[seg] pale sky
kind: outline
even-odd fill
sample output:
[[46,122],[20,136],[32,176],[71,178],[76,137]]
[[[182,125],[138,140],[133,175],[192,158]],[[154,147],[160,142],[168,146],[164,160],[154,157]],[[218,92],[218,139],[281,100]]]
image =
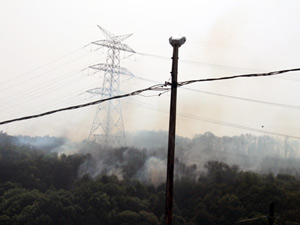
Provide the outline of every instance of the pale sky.
[[[134,55],[122,54],[121,66],[126,67],[137,77],[133,79],[122,78],[121,89],[124,93],[147,87],[153,84],[139,78],[162,82],[166,81],[170,78],[172,48],[168,41],[170,36],[180,34],[186,37],[188,41],[179,49],[179,81],[193,79],[262,72],[300,67],[300,2],[292,0],[230,0],[190,1],[94,0],[1,0],[0,15],[0,61],[0,121],[43,112],[95,100],[83,92],[89,89],[101,86],[102,72],[90,77],[83,69],[97,63],[105,62],[106,48],[96,52],[85,46],[93,41],[105,39],[97,25],[101,26],[117,35],[133,33],[125,42],[137,52],[156,55],[161,57],[151,57],[139,54]],[[300,101],[300,71],[275,77],[261,78],[251,78],[195,84],[185,87],[193,90],[182,89],[178,90],[178,101],[177,134],[187,138],[208,131],[220,136],[253,133],[257,135],[264,134],[245,129],[237,129],[227,124],[300,137]],[[77,141],[87,138],[96,110],[96,105],[83,109],[60,113],[45,117],[1,126],[0,130],[11,135],[36,135],[65,136]],[[165,94],[159,97],[131,97],[122,101],[122,109],[126,132],[132,132],[142,130],[168,130],[169,94]],[[269,103],[290,105],[294,107],[275,106]],[[263,101],[268,103],[262,104],[254,101]],[[154,93],[144,93],[150,96]]]

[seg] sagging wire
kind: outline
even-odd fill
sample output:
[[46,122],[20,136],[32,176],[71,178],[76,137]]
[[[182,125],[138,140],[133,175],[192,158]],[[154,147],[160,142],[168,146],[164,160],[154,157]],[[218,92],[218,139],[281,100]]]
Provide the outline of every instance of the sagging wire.
[[[10,82],[15,80],[16,79],[33,72],[38,70],[44,67],[54,63],[60,60],[77,52],[85,48],[91,44],[87,44],[73,51],[68,53],[53,60],[49,62],[35,68],[31,70],[24,73],[18,75],[6,81],[5,84],[9,83]],[[84,57],[82,56],[78,58]],[[63,67],[65,65],[64,63]],[[0,90],[3,91],[3,90],[4,89]],[[56,69],[59,67],[55,68]],[[49,71],[50,72],[53,70]],[[77,60],[76,58],[75,60]]]
[[[87,103],[73,106],[59,109],[50,111],[44,113],[28,116],[18,118],[4,121],[0,122],[0,125],[2,125],[18,121],[26,120],[41,117],[59,112],[63,111],[72,110],[85,107],[102,103],[109,100],[118,99],[131,96],[139,95],[144,92],[147,91],[153,91],[164,92],[157,95],[159,96],[169,91],[171,89],[166,86],[171,86],[171,82],[166,82],[163,84],[159,84],[151,86],[147,88],[138,90],[130,93],[116,96]],[[250,74],[238,75],[223,77],[192,80],[181,82],[178,83],[177,86],[180,87],[190,84],[198,82],[199,82],[226,80],[238,78],[245,78],[254,77],[271,76],[278,75],[284,73],[296,71],[300,71],[300,68],[296,68],[294,69],[290,69],[270,72],[266,73]]]
[[[290,69],[275,71],[264,73],[247,74],[239,75],[228,76],[216,78],[212,78],[200,79],[186,81],[180,82],[179,81],[178,86],[183,86],[194,83],[199,82],[206,82],[213,81],[226,80],[238,78],[243,78],[248,77],[246,78],[255,77],[271,76],[278,75],[284,73],[298,71],[300,71],[300,68],[296,68],[294,69]],[[169,82],[168,84],[170,84]]]
[[249,219],[241,220],[233,222],[230,222],[218,224],[219,225],[229,225],[243,223],[253,221],[262,219],[269,218],[268,216],[261,216],[263,217],[258,217]]
[[2,125],[14,122],[32,119],[35,118],[41,117],[52,114],[64,111],[73,110],[90,106],[102,103],[108,101],[116,99],[118,99],[126,97],[139,95],[141,93],[147,91],[159,91],[159,92],[168,90],[170,88],[167,88],[165,84],[157,84],[159,85],[154,85],[147,88],[138,90],[133,92],[121,95],[110,97],[111,98],[102,99],[87,103],[73,106],[63,108],[50,111],[39,114],[27,116],[9,120],[4,121],[0,122],[0,125]]

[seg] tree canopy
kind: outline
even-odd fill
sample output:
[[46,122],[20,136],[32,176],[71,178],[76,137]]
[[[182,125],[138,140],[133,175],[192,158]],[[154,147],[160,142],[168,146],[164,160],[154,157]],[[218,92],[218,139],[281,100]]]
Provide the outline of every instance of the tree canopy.
[[[120,167],[128,175],[121,178],[117,176],[103,173],[94,177],[88,174],[78,175],[78,170],[92,156],[82,154],[62,155],[46,152],[27,146],[14,144],[14,138],[2,133],[0,137],[0,224],[6,225],[71,224],[77,225],[89,224],[122,225],[129,224],[156,225],[164,224],[165,184],[154,185],[150,183],[135,179],[130,174],[136,174],[136,170],[144,159],[143,151],[136,155],[136,149],[129,150],[135,155],[124,167]],[[193,171],[192,176],[177,176],[174,185],[174,209],[173,224],[209,225],[228,224],[252,218],[260,218],[254,221],[250,221],[244,224],[267,224],[268,207],[270,203],[275,201],[275,208],[276,224],[289,225],[299,224],[300,218],[300,180],[294,176],[281,173],[275,175],[271,173],[260,174],[241,170],[237,165],[229,165],[220,161],[206,161],[205,166],[205,173],[194,174],[195,170],[190,167],[184,168]]]

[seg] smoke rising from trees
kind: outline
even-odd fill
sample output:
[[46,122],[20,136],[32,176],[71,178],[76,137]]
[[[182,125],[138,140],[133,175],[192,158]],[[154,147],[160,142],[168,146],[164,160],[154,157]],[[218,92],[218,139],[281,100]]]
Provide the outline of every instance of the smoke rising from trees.
[[[241,170],[248,171],[253,171],[261,173],[286,173],[292,175],[299,176],[299,172],[300,167],[299,142],[288,138],[280,139],[268,136],[257,136],[249,134],[229,137],[229,136],[218,137],[208,131],[207,133],[197,135],[192,139],[180,137],[176,137],[176,142],[175,179],[185,176],[196,179],[202,174],[207,172],[204,165],[209,161],[221,161],[229,165],[237,165]],[[45,137],[33,137],[23,136],[11,137],[15,144],[31,146],[31,148],[36,148],[46,152],[56,152],[59,154],[87,154],[86,160],[81,165],[77,175],[82,176],[87,173],[93,177],[104,174],[111,175],[115,175],[120,179],[136,179],[146,183],[157,185],[165,182],[167,158],[167,141],[168,133],[164,131],[142,131],[127,134],[129,147],[104,149],[100,144],[86,142],[74,143],[65,138]]]

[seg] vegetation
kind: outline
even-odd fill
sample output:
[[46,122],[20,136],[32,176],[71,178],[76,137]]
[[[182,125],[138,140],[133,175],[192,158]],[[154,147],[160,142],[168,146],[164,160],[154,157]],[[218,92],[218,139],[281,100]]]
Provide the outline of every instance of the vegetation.
[[[48,153],[26,145],[16,145],[13,137],[0,133],[0,225],[38,225],[43,224],[47,225],[58,224],[90,225],[97,224],[114,225],[127,224],[156,225],[162,224],[164,215],[165,184],[156,185],[140,182],[125,175],[121,181],[117,176],[104,174],[93,177],[87,174],[80,177],[76,176],[80,166],[89,159],[90,155],[59,155],[55,153]],[[258,218],[268,215],[268,208],[270,203],[275,201],[276,224],[289,225],[299,224],[300,218],[300,181],[293,176],[282,174],[275,175],[241,171],[238,166],[231,166],[219,161],[209,161],[205,163],[205,173],[199,173],[197,178],[184,176],[178,177],[174,185],[174,215],[173,224],[177,225],[188,224],[194,225],[203,224],[231,224],[235,221],[244,220],[248,218]],[[267,218],[257,219],[243,224],[267,224]],[[126,164],[126,168],[136,168],[132,165]],[[135,159],[128,163],[134,164]]]

